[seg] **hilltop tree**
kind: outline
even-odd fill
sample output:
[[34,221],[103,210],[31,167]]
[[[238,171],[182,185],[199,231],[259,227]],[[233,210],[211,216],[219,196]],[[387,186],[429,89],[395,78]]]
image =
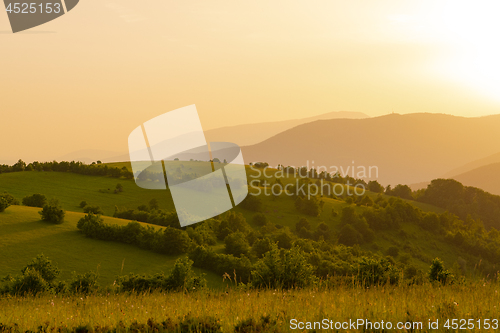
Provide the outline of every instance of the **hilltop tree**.
[[382,193],[384,192],[384,188],[378,181],[374,180],[375,181],[370,181],[368,184],[368,190],[375,193]]

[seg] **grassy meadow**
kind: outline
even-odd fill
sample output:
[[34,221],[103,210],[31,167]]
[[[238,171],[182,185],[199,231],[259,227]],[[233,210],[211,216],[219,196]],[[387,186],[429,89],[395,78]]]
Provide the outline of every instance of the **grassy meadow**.
[[[90,205],[100,206],[105,213],[105,223],[126,224],[131,221],[112,218],[115,208],[135,209],[142,204],[146,204],[152,199],[157,199],[161,210],[174,211],[174,206],[169,192],[164,190],[149,190],[138,187],[133,180],[119,179],[107,177],[83,175],[66,172],[16,172],[0,174],[0,192],[6,191],[21,201],[24,196],[36,193],[44,194],[48,198],[57,198],[67,213],[66,221],[63,225],[44,228],[35,208],[12,206],[0,215],[0,225],[9,224],[11,228],[23,225],[24,233],[0,233],[0,247],[4,248],[0,253],[5,260],[0,266],[0,276],[18,273],[20,268],[38,253],[42,253],[57,262],[62,253],[66,258],[59,261],[59,266],[64,270],[63,277],[69,276],[71,272],[97,270],[98,265],[102,283],[113,283],[116,273],[153,273],[168,270],[177,257],[167,257],[122,244],[87,239],[76,230],[76,223],[84,214],[78,204],[84,200]],[[464,258],[474,265],[478,262],[466,253],[438,240],[433,234],[409,223],[403,223],[401,227],[404,233],[389,230],[377,233],[375,241],[361,246],[365,250],[384,253],[390,247],[395,246],[417,258],[415,265],[426,272],[431,260],[436,257],[441,258],[449,268],[454,265],[458,257]],[[301,217],[306,217],[313,228],[324,221],[334,230],[339,230],[340,216],[332,216],[332,210],[338,213],[349,204],[344,201],[323,196],[324,206],[318,217],[306,216],[296,211],[293,199],[285,195],[275,196],[266,196],[263,188],[251,188],[251,192],[261,191],[260,197],[263,203],[263,211],[270,222],[294,229],[297,222]],[[423,210],[441,213],[443,209],[411,200],[411,204]],[[259,228],[251,223],[255,213],[236,206],[233,211],[241,213],[254,228]],[[252,168],[247,166],[248,181],[265,178]],[[211,285],[221,285],[220,278],[209,272],[207,276]],[[101,190],[113,190],[119,182],[125,190],[117,194]],[[284,177],[280,179],[284,185],[296,182],[298,178]],[[106,164],[110,167],[130,167],[130,162]],[[120,252],[137,253],[136,260],[125,258]],[[195,168],[197,162],[183,162],[187,168]],[[278,171],[274,169],[267,169],[265,174],[274,176]],[[215,248],[219,253],[224,247],[220,242]],[[378,195],[367,190],[366,194],[374,198]],[[104,247],[102,253],[110,253],[105,255],[99,255],[100,246]],[[363,207],[354,206],[357,212],[362,212]],[[86,260],[82,261],[77,258],[84,255]],[[146,261],[140,259],[145,255],[149,257]],[[266,178],[270,184],[275,178]],[[96,260],[90,260],[94,253]],[[123,259],[126,259],[122,272]],[[95,252],[88,252],[95,248]]]
[[[422,322],[423,330],[416,329],[407,331],[427,331],[428,320],[439,320],[440,331],[457,331],[444,329],[445,319],[494,319],[500,317],[498,283],[485,283],[478,281],[469,285],[439,286],[428,284],[406,287],[382,286],[369,288],[338,286],[334,289],[322,288],[283,291],[277,290],[248,291],[229,288],[228,292],[170,293],[166,294],[154,293],[145,295],[127,294],[90,295],[86,297],[45,295],[37,297],[13,298],[0,299],[0,323],[8,326],[17,323],[19,330],[37,329],[40,325],[48,331],[54,328],[73,329],[77,327],[100,328],[104,333],[107,329],[120,328],[122,332],[131,331],[131,326],[142,332],[148,331],[148,322],[169,324],[167,331],[188,332],[190,327],[195,332],[233,332],[239,324],[239,332],[285,332],[292,331],[290,324],[292,319],[302,322],[320,321],[326,318],[335,322],[344,322],[359,319],[367,319],[373,322],[389,321],[395,326],[399,322]],[[197,322],[193,318],[199,321],[220,325],[219,329],[203,330],[187,326],[182,327],[174,325]],[[498,331],[491,329],[477,329],[477,320],[473,331],[489,332]],[[269,316],[269,324],[263,324],[262,317]],[[298,328],[299,332],[312,331]],[[343,331],[364,331],[360,329]],[[241,328],[245,322],[246,330]],[[155,331],[149,326],[150,332]]]
[[[174,207],[168,191],[142,189],[131,180],[77,174],[66,172],[32,172],[0,173],[0,192],[6,191],[21,201],[24,196],[36,193],[44,194],[48,199],[57,198],[66,211],[65,222],[61,224],[49,224],[40,219],[39,208],[20,206],[9,206],[0,216],[0,277],[20,274],[21,269],[41,252],[62,270],[58,280],[70,280],[73,273],[98,272],[101,290],[86,296],[69,294],[59,295],[42,293],[36,296],[0,296],[0,332],[12,328],[21,331],[104,332],[108,330],[140,332],[150,330],[155,331],[200,332],[290,332],[290,320],[307,321],[320,321],[325,318],[340,322],[362,318],[373,322],[383,320],[395,323],[409,321],[422,322],[425,331],[428,320],[441,320],[440,331],[444,331],[442,319],[450,318],[465,319],[499,318],[499,284],[494,281],[485,282],[476,276],[474,266],[481,264],[479,259],[415,224],[403,221],[398,230],[378,230],[372,242],[357,245],[360,249],[385,256],[389,248],[396,247],[399,251],[399,258],[406,254],[418,269],[427,274],[431,260],[438,256],[458,278],[462,274],[456,269],[458,257],[467,262],[471,279],[452,285],[423,284],[407,286],[407,284],[366,287],[349,285],[344,281],[329,287],[323,285],[286,291],[248,289],[244,286],[235,286],[229,278],[193,266],[195,274],[204,274],[209,288],[191,293],[178,292],[142,294],[114,293],[113,284],[117,276],[129,274],[152,274],[170,271],[178,256],[160,254],[123,243],[86,238],[76,227],[78,220],[85,216],[78,204],[82,201],[103,208],[105,224],[126,225],[131,221],[112,217],[116,207],[133,210],[155,198],[164,211],[173,211]],[[352,206],[360,215],[365,207],[350,205],[343,200],[323,196],[324,205],[318,217],[311,217],[297,211],[293,199],[283,194],[278,196],[261,194],[262,211],[270,222],[293,231],[300,218],[305,217],[314,229],[323,222],[336,233],[341,227],[340,213],[345,206]],[[242,214],[253,229],[260,228],[252,222],[255,212],[237,206],[234,211]],[[443,213],[443,209],[411,200],[411,204],[427,212]],[[218,253],[224,253],[224,242],[219,240],[212,248]],[[296,182],[295,177],[285,177],[280,180],[284,185]],[[257,179],[255,170],[247,168],[249,180]],[[123,185],[124,191],[116,194],[112,192],[118,183]],[[121,168],[129,163],[116,163],[108,166]],[[373,198],[379,195],[368,191],[367,195]],[[250,189],[264,192],[264,187]],[[278,170],[267,170],[273,176]],[[276,178],[269,178],[268,182],[273,183]]]
[[[101,241],[84,237],[76,227],[77,221],[86,214],[80,213],[66,212],[65,223],[54,225],[40,220],[39,208],[12,206],[0,215],[0,276],[20,274],[21,269],[33,258],[42,253],[49,258],[62,270],[60,280],[70,280],[73,272],[82,273],[92,270],[99,273],[99,282],[102,287],[111,286],[118,275],[124,275],[132,272],[137,273],[152,274],[162,272],[168,273],[177,257],[153,253],[127,244]],[[196,273],[205,273],[208,282],[211,287],[218,288],[222,287],[222,278],[213,273],[195,268]],[[130,221],[108,217],[104,217],[105,223],[125,225]]]

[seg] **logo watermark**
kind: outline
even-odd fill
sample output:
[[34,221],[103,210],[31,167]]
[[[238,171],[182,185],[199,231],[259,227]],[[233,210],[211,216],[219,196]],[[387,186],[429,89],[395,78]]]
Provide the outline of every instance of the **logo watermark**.
[[354,160],[350,166],[314,166],[314,161],[311,162],[307,161],[306,165],[301,167],[288,166],[286,167],[279,165],[275,168],[270,168],[267,163],[258,162],[250,165],[251,171],[249,185],[252,190],[250,194],[256,196],[262,195],[267,196],[277,196],[283,194],[289,196],[301,196],[309,199],[313,196],[334,196],[338,197],[351,196],[361,196],[365,195],[367,188],[367,183],[363,179],[378,179],[379,170],[377,166],[369,166],[355,165]]
[[154,190],[170,190],[181,226],[185,226],[206,220],[229,210],[243,201],[248,194],[247,177],[244,162],[240,148],[236,144],[224,142],[213,142],[207,144],[197,111],[196,106],[192,105],[166,113],[146,122],[133,131],[128,138],[130,158],[136,184],[142,188]]
[[13,33],[23,31],[46,23],[66,14],[74,8],[79,2],[79,0],[3,0]]

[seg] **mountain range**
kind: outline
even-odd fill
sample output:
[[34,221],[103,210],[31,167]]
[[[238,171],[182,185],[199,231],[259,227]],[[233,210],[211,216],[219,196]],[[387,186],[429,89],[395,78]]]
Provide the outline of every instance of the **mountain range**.
[[320,120],[297,126],[274,136],[260,143],[243,147],[243,155],[246,162],[265,161],[272,165],[313,166],[324,166],[330,172],[342,168],[349,171],[350,176],[354,166],[354,177],[360,177],[359,172],[364,169],[367,177],[369,168],[372,167],[372,179],[378,179],[383,185],[408,184],[422,182],[437,178],[461,165],[498,153],[500,138],[500,115],[471,118],[460,117],[443,114],[418,113],[404,115],[394,114],[364,119],[342,119]]
[[256,144],[284,131],[300,125],[318,120],[339,119],[360,119],[369,118],[369,116],[360,112],[338,111],[340,112],[331,112],[312,117],[271,122],[265,122],[224,127],[205,131],[205,135],[208,142],[230,142],[235,143],[241,146]]

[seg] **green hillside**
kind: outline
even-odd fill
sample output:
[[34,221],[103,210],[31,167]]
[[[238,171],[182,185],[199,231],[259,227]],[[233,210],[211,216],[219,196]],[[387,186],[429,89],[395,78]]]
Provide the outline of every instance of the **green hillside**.
[[[91,270],[98,271],[101,286],[112,285],[116,276],[132,273],[142,273],[151,274],[169,271],[177,257],[158,254],[139,249],[133,246],[114,242],[107,242],[86,238],[76,228],[77,221],[85,215],[82,213],[66,212],[65,223],[58,225],[51,224],[40,220],[39,208],[35,208],[19,206],[11,206],[4,212],[0,214],[0,276],[2,277],[8,274],[17,275],[31,259],[42,253],[56,263],[62,271],[60,279],[65,280],[71,279],[72,272],[83,273]],[[196,273],[207,273],[206,277],[210,286],[219,288],[222,284],[222,278],[213,273],[195,268]],[[105,217],[105,223],[125,225],[130,221]]]
[[[39,253],[43,253],[56,262],[64,270],[61,279],[69,278],[72,271],[82,272],[99,268],[102,284],[111,284],[119,273],[152,273],[169,270],[176,257],[157,254],[119,243],[87,239],[76,230],[76,222],[85,214],[70,211],[82,211],[78,205],[83,199],[92,205],[99,205],[108,216],[112,215],[115,207],[134,209],[154,198],[158,200],[161,209],[170,211],[174,208],[168,191],[148,190],[137,187],[133,180],[55,172],[15,172],[0,175],[0,192],[7,191],[20,200],[27,195],[40,192],[49,198],[54,197],[59,199],[64,209],[68,210],[65,224],[59,225],[48,225],[40,221],[37,208],[12,206],[0,215],[0,223],[3,227],[0,236],[0,276],[7,274],[17,274],[24,264]],[[384,255],[390,247],[399,248],[399,257],[409,256],[416,267],[426,271],[431,260],[436,257],[442,258],[448,267],[454,265],[459,257],[465,260],[472,268],[479,259],[459,250],[432,233],[410,223],[402,223],[400,230],[377,231],[373,241],[361,245],[362,249]],[[367,208],[362,206],[350,205],[344,201],[323,196],[324,206],[319,216],[313,217],[299,213],[295,207],[293,199],[287,196],[269,196],[261,195],[262,211],[270,222],[294,231],[296,223],[303,217],[307,218],[313,229],[323,222],[327,224],[334,233],[338,233],[340,226],[340,213],[344,207],[351,206],[360,214]],[[412,201],[407,201],[424,211],[442,213],[442,209],[423,203]],[[234,210],[243,214],[249,224],[258,230],[251,220],[256,213],[238,206]],[[102,193],[102,189],[113,189],[120,182],[124,187],[124,192],[118,194]],[[220,277],[210,272],[207,276],[211,286],[220,285]],[[105,223],[126,224],[130,221],[106,217]],[[284,184],[296,182],[294,177],[286,177],[281,179]],[[248,168],[249,180],[254,179],[256,171]],[[216,252],[222,252],[223,245],[219,243],[216,248]],[[375,198],[379,195],[368,191],[366,195]],[[127,166],[127,162],[109,166],[120,167]],[[268,170],[268,174],[275,174],[278,170]],[[253,189],[263,191],[264,188]]]
[[[12,173],[0,174],[0,192],[6,191],[21,201],[24,196],[39,193],[43,194],[48,198],[58,198],[64,210],[73,211],[82,211],[78,204],[84,200],[90,205],[97,205],[101,207],[106,215],[112,216],[115,209],[115,205],[121,208],[137,208],[138,205],[148,203],[151,199],[156,198],[161,209],[168,210],[173,210],[174,208],[169,192],[164,190],[148,190],[138,187],[133,180],[119,179],[107,177],[82,175],[73,173],[53,172],[16,172]],[[114,194],[113,191],[118,183],[123,185],[124,191],[118,194]],[[106,193],[109,188],[110,192]],[[102,189],[104,193],[100,192]]]

